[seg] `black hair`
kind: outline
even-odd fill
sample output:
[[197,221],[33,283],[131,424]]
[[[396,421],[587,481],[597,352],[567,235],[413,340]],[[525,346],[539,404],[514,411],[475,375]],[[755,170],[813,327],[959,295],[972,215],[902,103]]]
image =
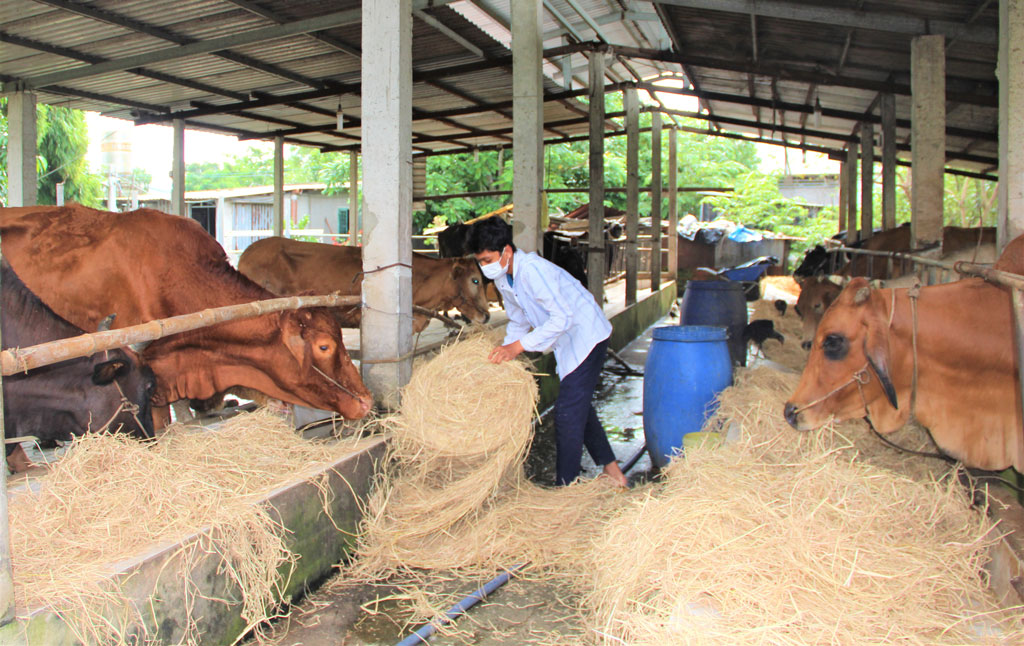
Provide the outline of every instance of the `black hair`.
[[506,245],[511,246],[512,250],[516,250],[512,237],[512,227],[499,217],[494,216],[478,221],[471,225],[466,238],[466,250],[470,253],[475,254],[485,251],[503,251]]

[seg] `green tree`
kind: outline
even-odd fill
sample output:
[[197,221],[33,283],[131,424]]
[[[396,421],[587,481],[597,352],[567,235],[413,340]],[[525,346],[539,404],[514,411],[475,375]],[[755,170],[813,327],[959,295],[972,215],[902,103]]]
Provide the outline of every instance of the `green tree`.
[[[37,108],[37,200],[39,204],[56,204],[56,184],[63,181],[65,201],[76,201],[89,206],[96,206],[101,203],[103,192],[102,183],[99,177],[90,171],[85,157],[88,149],[88,133],[83,112],[69,108],[39,104]],[[6,164],[7,160],[7,98],[0,98],[0,162],[5,172],[0,175],[0,198],[6,204],[7,198]]]

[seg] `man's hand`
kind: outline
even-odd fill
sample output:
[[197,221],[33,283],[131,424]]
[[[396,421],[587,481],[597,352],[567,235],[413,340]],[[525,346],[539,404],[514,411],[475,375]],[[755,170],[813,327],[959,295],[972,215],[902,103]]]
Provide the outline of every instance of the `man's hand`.
[[513,359],[525,350],[520,341],[516,341],[510,344],[496,347],[488,355],[488,360],[494,363],[501,363]]

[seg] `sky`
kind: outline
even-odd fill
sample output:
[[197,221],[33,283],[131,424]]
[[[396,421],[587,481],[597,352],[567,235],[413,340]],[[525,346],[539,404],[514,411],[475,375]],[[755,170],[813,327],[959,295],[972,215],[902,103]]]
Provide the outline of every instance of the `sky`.
[[[151,125],[135,127],[132,122],[103,116],[97,113],[86,112],[90,143],[87,158],[92,169],[98,171],[103,168],[102,142],[113,132],[131,142],[131,157],[130,168],[142,168],[152,175],[151,193],[170,195],[171,182],[172,128],[167,126]],[[253,146],[272,151],[272,142],[250,141],[239,141],[233,137],[190,130],[186,130],[185,155],[187,163],[222,162],[244,154]],[[787,160],[792,174],[838,173],[839,164],[818,153],[803,153],[797,150],[762,144],[756,144],[762,163],[760,169],[764,172],[784,172]],[[668,93],[658,93],[668,108],[684,111],[696,111],[695,98]]]

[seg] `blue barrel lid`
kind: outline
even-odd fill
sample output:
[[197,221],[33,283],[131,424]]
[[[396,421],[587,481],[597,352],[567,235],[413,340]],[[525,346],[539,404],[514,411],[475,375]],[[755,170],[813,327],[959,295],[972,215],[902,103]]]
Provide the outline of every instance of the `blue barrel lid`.
[[697,342],[727,341],[727,328],[715,326],[689,325],[674,326],[657,327],[653,331],[653,339],[663,341]]
[[691,280],[686,283],[686,290],[694,289],[695,290],[732,290],[743,291],[743,284],[730,280]]

